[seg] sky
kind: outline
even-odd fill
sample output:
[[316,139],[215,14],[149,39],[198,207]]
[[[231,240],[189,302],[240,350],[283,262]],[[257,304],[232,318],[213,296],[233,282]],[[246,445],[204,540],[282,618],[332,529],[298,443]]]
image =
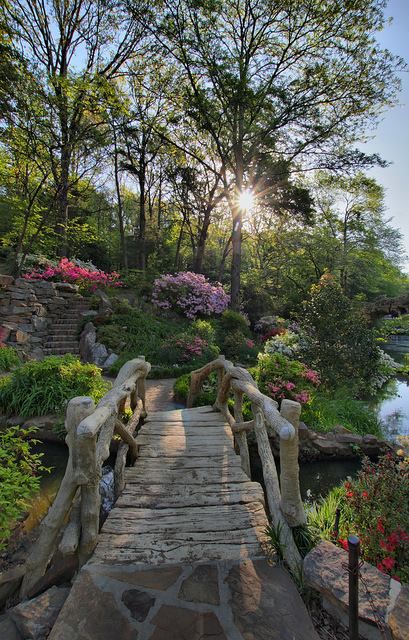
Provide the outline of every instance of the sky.
[[[399,106],[389,110],[385,113],[371,140],[363,146],[368,153],[378,152],[386,160],[392,164],[386,168],[376,168],[369,172],[385,189],[386,216],[392,219],[392,225],[399,228],[404,236],[404,247],[409,256],[409,71],[400,74],[402,82],[402,90],[399,96]],[[390,0],[384,15],[394,18],[392,24],[387,26],[377,37],[382,46],[387,48],[393,53],[402,57],[409,65],[409,0]],[[409,272],[409,261],[404,269]]]

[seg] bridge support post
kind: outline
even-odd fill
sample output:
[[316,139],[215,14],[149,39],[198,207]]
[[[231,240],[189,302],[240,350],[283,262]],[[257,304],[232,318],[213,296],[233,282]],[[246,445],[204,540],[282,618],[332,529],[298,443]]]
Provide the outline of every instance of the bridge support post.
[[299,465],[298,461],[299,447],[298,431],[301,408],[300,404],[291,400],[283,399],[281,405],[280,414],[294,426],[295,432],[295,436],[288,440],[280,439],[280,477],[281,499],[281,509],[288,523],[291,527],[302,525],[306,523],[306,517],[301,498],[299,480]]

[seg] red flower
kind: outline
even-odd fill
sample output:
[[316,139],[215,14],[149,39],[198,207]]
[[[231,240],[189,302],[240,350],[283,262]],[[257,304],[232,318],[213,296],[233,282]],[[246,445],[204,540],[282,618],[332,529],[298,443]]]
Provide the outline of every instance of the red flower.
[[354,492],[353,491],[349,491],[346,493],[346,497],[348,498],[352,498],[354,496]]
[[347,489],[351,489],[352,485],[351,482],[348,481],[344,483],[344,487]]
[[338,541],[338,542],[342,547],[344,550],[348,551],[348,544],[347,539],[343,539],[339,538]]
[[395,559],[389,556],[389,557],[384,558],[382,561],[383,566],[389,571],[392,569],[396,562]]
[[369,495],[367,491],[363,491],[362,493],[362,497],[365,499],[368,499],[369,497]]
[[377,569],[383,573],[385,573],[385,569],[382,563],[380,562],[378,562],[377,565]]
[[385,533],[385,530],[383,525],[382,520],[381,518],[378,518],[377,525],[377,531],[383,534]]

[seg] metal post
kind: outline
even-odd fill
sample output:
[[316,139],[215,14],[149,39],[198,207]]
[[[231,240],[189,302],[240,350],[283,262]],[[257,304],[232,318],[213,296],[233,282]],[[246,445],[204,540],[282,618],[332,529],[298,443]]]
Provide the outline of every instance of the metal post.
[[358,622],[359,612],[359,592],[358,588],[359,574],[359,564],[360,544],[359,537],[352,535],[348,537],[348,548],[349,556],[348,561],[349,581],[349,636],[350,640],[358,640],[359,636]]
[[339,535],[339,529],[340,515],[341,511],[340,508],[337,508],[336,510],[334,526],[333,532],[333,536],[335,540],[337,540]]

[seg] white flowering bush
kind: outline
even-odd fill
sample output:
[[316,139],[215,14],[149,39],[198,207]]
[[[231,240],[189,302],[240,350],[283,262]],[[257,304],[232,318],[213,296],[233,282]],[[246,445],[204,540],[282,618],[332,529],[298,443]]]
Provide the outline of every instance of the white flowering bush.
[[270,354],[281,354],[291,359],[297,359],[300,345],[300,339],[299,335],[287,329],[284,333],[274,336],[267,340],[264,347],[264,352]]
[[374,395],[386,382],[397,374],[397,370],[400,369],[400,365],[388,354],[379,347],[377,347],[379,351],[379,359],[374,373],[369,382],[368,389],[367,388],[369,395]]

